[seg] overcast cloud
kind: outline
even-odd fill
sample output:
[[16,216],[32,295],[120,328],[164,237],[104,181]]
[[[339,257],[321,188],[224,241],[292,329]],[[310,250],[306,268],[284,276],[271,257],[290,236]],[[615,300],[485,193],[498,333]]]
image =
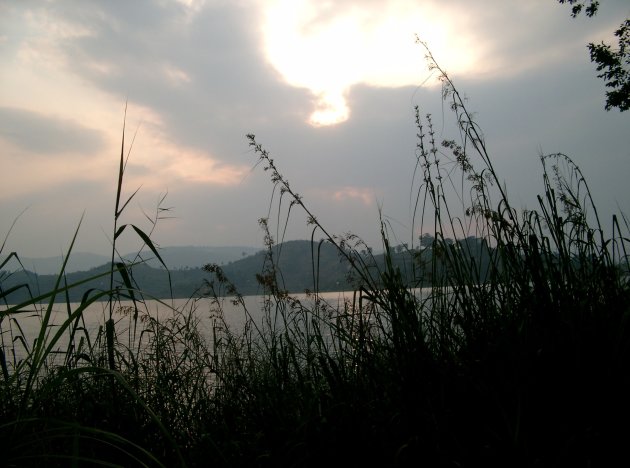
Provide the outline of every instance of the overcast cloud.
[[[569,9],[553,0],[518,2],[490,0],[473,9],[467,1],[348,0],[322,3],[315,1],[177,1],[173,0],[54,2],[50,1],[4,2],[0,8],[0,158],[3,180],[0,190],[0,235],[4,236],[16,215],[26,207],[6,247],[29,257],[59,254],[68,244],[82,214],[85,210],[77,250],[107,252],[124,113],[127,104],[127,144],[135,133],[125,186],[128,194],[142,186],[127,220],[142,224],[142,210],[151,216],[164,192],[171,219],[160,222],[153,236],[162,245],[262,245],[257,219],[267,215],[273,186],[248,147],[245,135],[254,132],[295,188],[330,230],[339,234],[352,230],[378,249],[378,206],[392,222],[402,243],[410,240],[410,189],[415,156],[414,104],[432,115],[439,138],[456,138],[450,114],[414,40],[414,33],[427,42],[439,63],[448,71],[476,114],[500,174],[519,206],[532,208],[541,185],[539,153],[565,152],[581,166],[605,215],[617,206],[629,213],[630,113],[604,112],[604,87],[589,59],[586,42],[607,40],[630,11],[626,1],[603,1],[597,17],[571,19]],[[311,234],[298,216],[289,228],[289,237],[306,238]]]
[[4,108],[0,107],[0,137],[16,145],[25,150],[30,154],[58,154],[79,153],[86,154],[91,151],[100,150],[104,142],[99,132],[90,128],[86,128],[76,122],[42,115],[20,109]]

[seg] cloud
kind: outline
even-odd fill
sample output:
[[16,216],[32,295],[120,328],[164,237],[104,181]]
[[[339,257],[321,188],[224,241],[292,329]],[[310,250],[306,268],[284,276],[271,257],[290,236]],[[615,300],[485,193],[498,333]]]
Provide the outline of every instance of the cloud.
[[164,65],[164,73],[173,86],[182,86],[186,84],[191,82],[191,78],[188,73],[178,68],[168,64]]
[[473,46],[470,32],[459,28],[462,16],[453,8],[439,8],[435,2],[416,2],[404,1],[366,2],[350,1],[325,3],[312,1],[296,2],[288,0],[275,2],[266,9],[266,20],[263,30],[266,56],[287,83],[297,87],[305,87],[313,94],[315,107],[309,120],[312,125],[326,125],[339,123],[348,119],[350,115],[345,99],[351,87],[360,84],[382,87],[399,87],[417,84],[423,66],[422,59],[423,51],[414,41],[415,33],[429,42],[433,50],[450,66],[458,70],[468,71],[476,65],[479,50]]
[[166,143],[158,152],[152,151],[149,158],[142,154],[137,155],[128,183],[142,185],[147,188],[162,190],[167,186],[175,185],[180,186],[191,184],[206,184],[218,186],[229,186],[239,184],[250,167],[243,165],[234,165],[222,163],[208,154],[189,148],[175,147]]
[[0,107],[0,137],[14,144],[24,150],[40,154],[85,154],[100,150],[105,145],[105,138],[101,132],[84,126],[74,121],[41,114],[27,110],[7,107]]
[[261,14],[256,2],[138,2],[128,3],[106,2],[83,2],[70,6],[62,4],[39,4],[40,16],[48,16],[52,22],[57,19],[69,24],[80,24],[91,33],[66,37],[59,35],[48,37],[50,53],[62,51],[63,57],[51,56],[55,63],[62,64],[67,72],[111,97],[112,102],[128,102],[151,109],[162,118],[165,132],[172,142],[205,151],[211,150],[215,157],[229,163],[235,152],[241,151],[245,133],[270,125],[300,125],[306,119],[312,98],[307,90],[287,87],[262,54],[258,22]]
[[[114,186],[124,105],[128,101],[128,143],[138,121],[142,122],[130,159],[126,183],[131,190],[143,185],[142,193],[168,190],[182,219],[173,224],[172,242],[221,243],[259,241],[256,219],[268,213],[271,188],[266,172],[250,170],[257,158],[247,145],[245,134],[254,132],[295,188],[332,231],[376,226],[374,239],[379,240],[376,196],[386,215],[404,220],[409,208],[416,145],[413,106],[419,103],[421,114],[433,113],[436,141],[458,136],[438,90],[420,86],[429,75],[420,46],[414,44],[413,33],[419,34],[470,101],[510,188],[531,191],[530,164],[538,171],[537,148],[585,153],[584,147],[603,143],[592,135],[602,126],[611,132],[599,153],[619,154],[612,176],[599,158],[587,163],[600,178],[618,178],[603,187],[627,187],[617,180],[627,173],[627,138],[610,149],[624,132],[593,110],[602,108],[604,89],[587,57],[586,43],[619,25],[603,14],[589,21],[572,20],[567,9],[550,0],[510,3],[503,0],[490,0],[474,8],[466,1],[356,0],[284,2],[292,9],[299,3],[313,14],[278,29],[278,46],[287,47],[286,61],[275,62],[267,51],[265,13],[282,3],[274,0],[164,0],[55,2],[35,1],[7,3],[0,18],[0,56],[3,66],[0,125],[2,165],[12,172],[2,189],[1,203],[47,200],[58,205],[57,194],[68,190],[83,208],[101,204],[103,189]],[[318,53],[314,37],[330,38],[339,33],[344,43],[328,40]],[[290,71],[291,59],[305,64],[305,74]],[[326,87],[308,81],[316,71]],[[334,49],[341,53],[335,59],[321,52]],[[215,229],[218,224],[232,226],[225,234]],[[454,45],[457,50],[449,59],[444,51]],[[313,126],[316,121],[339,124]],[[337,71],[344,81],[337,86]],[[77,179],[87,185],[70,185]]]
[[357,200],[367,206],[371,206],[375,201],[376,197],[373,189],[363,187],[347,186],[334,191],[332,195],[332,198],[337,201],[353,200]]

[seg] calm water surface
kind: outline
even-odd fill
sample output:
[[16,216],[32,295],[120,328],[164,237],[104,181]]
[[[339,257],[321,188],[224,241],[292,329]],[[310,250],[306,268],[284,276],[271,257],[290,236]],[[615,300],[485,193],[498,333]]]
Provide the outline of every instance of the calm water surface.
[[[149,316],[160,321],[165,321],[180,312],[187,314],[192,313],[198,320],[200,330],[208,338],[212,335],[211,331],[218,315],[216,302],[208,298],[194,299],[180,299],[159,301],[155,300],[148,300],[138,306],[140,317]],[[45,310],[45,306],[36,309],[32,307],[21,312],[10,316],[3,316],[0,322],[1,343],[8,359],[13,348],[18,355],[24,355],[25,346],[32,347],[40,332]],[[86,332],[80,330],[78,335],[89,335],[90,339],[94,340],[110,315],[109,303],[101,302],[90,305],[83,313],[81,326]],[[129,329],[134,326],[131,317],[133,313],[133,302],[124,301],[113,306],[113,317],[116,323],[116,331],[119,341],[123,341],[130,336]],[[241,304],[234,305],[229,297],[219,300],[225,322],[232,328],[237,329],[245,323],[246,314]],[[68,318],[68,304],[55,304],[48,324],[47,333],[50,340]],[[354,292],[319,293],[318,298],[324,301],[331,307],[336,309],[343,308],[344,302],[352,302]],[[245,296],[243,300],[249,314],[257,321],[261,320],[264,301],[264,296]],[[291,295],[306,305],[312,305],[315,297],[302,294]],[[67,347],[69,333],[66,331],[54,349],[61,351]],[[70,303],[70,312],[75,311],[79,303]],[[141,320],[138,324],[139,332],[143,326]]]
[[[137,323],[136,339],[146,325],[147,317],[163,322],[179,314],[186,316],[192,314],[198,322],[198,328],[210,344],[213,328],[217,323],[220,308],[224,323],[235,331],[241,330],[248,314],[253,318],[255,323],[261,324],[263,316],[264,296],[245,296],[243,300],[247,313],[242,304],[234,305],[231,298],[222,298],[218,304],[210,298],[163,300],[165,301],[149,300],[138,304],[139,315],[140,319]],[[0,308],[0,343],[8,361],[15,355],[18,360],[26,355],[26,349],[31,349],[41,330],[45,306],[37,309],[33,308],[8,316],[2,314],[3,308]],[[96,339],[110,315],[109,303],[104,302],[91,304],[83,313],[82,321],[75,337],[75,344],[81,336],[88,337],[92,342]],[[114,304],[112,312],[118,341],[124,345],[134,342],[133,335],[133,304],[130,300]],[[358,299],[358,295],[352,291],[321,293],[316,297],[330,309],[336,311],[343,311],[345,304],[351,304]],[[68,304],[55,304],[46,330],[48,343],[68,318]],[[69,340],[69,332],[67,328],[52,350],[64,354]],[[297,299],[310,310],[315,302],[314,295],[296,294],[290,297]],[[416,295],[422,296],[431,288],[415,289]],[[70,312],[75,311],[80,304],[70,303]]]

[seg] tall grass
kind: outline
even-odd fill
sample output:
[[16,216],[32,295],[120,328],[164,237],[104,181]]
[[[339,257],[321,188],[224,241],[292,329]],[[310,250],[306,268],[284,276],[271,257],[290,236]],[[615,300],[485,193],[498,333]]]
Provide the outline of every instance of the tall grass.
[[[376,256],[356,235],[333,236],[289,184],[266,149],[251,135],[247,136],[260,165],[269,173],[278,205],[278,219],[261,218],[267,259],[258,279],[263,292],[261,310],[251,311],[218,265],[206,265],[212,309],[201,317],[194,299],[164,319],[150,313],[140,286],[133,281],[134,262],[117,261],[116,241],[128,227],[160,258],[150,234],[120,217],[137,192],[123,198],[124,173],[129,154],[122,142],[115,205],[109,290],[86,292],[80,305],[67,304],[68,318],[56,329],[49,326],[54,297],[80,285],[65,284],[62,266],[55,289],[17,305],[9,305],[12,290],[0,290],[3,348],[0,441],[8,465],[235,466],[316,466],[333,463],[351,466],[606,466],[623,456],[630,410],[630,367],[628,222],[613,216],[609,226],[603,225],[582,172],[565,154],[542,156],[542,193],[534,210],[516,211],[494,166],[483,136],[451,80],[427,51],[429,64],[439,74],[461,137],[437,143],[430,118],[416,109],[418,141],[413,182],[414,228],[428,234],[418,246],[413,241],[404,254],[415,262],[398,262],[400,251],[390,246],[391,226],[381,219],[383,256]],[[286,228],[295,209],[306,213],[311,240],[323,238],[312,251],[313,287],[305,300],[287,294],[279,262]],[[350,267],[349,279],[356,292],[342,304],[328,304],[319,293],[318,250],[324,242],[333,244]],[[86,308],[100,298],[108,298],[101,327],[94,335],[81,321]],[[27,310],[41,314],[42,324],[38,338],[29,344],[20,331],[20,314]],[[223,307],[225,295],[243,312],[243,326],[232,327]],[[53,359],[62,336],[69,337],[61,359]],[[8,360],[16,346],[23,346],[26,358]],[[211,320],[211,340],[204,338],[202,320]],[[152,230],[165,213],[160,205],[151,221]]]
[[[279,196],[278,207],[286,206],[286,218],[275,221],[275,237],[282,240],[291,210],[300,209],[306,214],[313,238],[324,236],[352,266],[359,289],[353,300],[338,310],[325,305],[317,295],[317,261],[313,262],[314,305],[306,305],[286,293],[275,256],[281,255],[268,228],[269,220],[261,220],[268,249],[268,265],[259,279],[268,296],[262,328],[252,321],[239,340],[229,331],[218,341],[221,384],[216,413],[224,417],[224,425],[243,435],[231,456],[245,464],[313,466],[332,461],[354,465],[407,466],[423,462],[430,466],[604,466],[624,454],[622,442],[628,435],[630,373],[628,225],[615,215],[606,229],[602,224],[586,180],[577,166],[565,154],[542,155],[542,189],[537,208],[522,213],[514,208],[494,166],[481,132],[452,81],[427,51],[430,66],[438,72],[462,139],[436,142],[430,118],[416,109],[418,136],[414,222],[435,237],[432,245],[410,249],[417,259],[410,284],[394,261],[388,225],[382,221],[383,260],[362,256],[363,244],[356,236],[337,237],[328,233],[279,171],[275,162],[253,135],[247,137]],[[412,286],[425,284],[430,278],[430,292],[419,295]]]
[[[42,294],[29,293],[29,300],[11,305],[11,294],[28,285],[3,289],[0,283],[0,298],[5,306],[0,312],[0,324],[2,336],[2,423],[0,427],[3,461],[8,466],[28,466],[82,464],[110,466],[114,463],[130,466],[161,465],[159,459],[127,436],[136,431],[120,427],[120,421],[112,421],[111,413],[126,407],[137,414],[131,420],[154,426],[162,439],[171,446],[172,453],[179,454],[179,449],[166,426],[124,375],[117,370],[121,361],[129,371],[129,362],[138,362],[130,348],[137,339],[130,333],[127,348],[119,342],[113,312],[121,309],[121,300],[131,299],[133,315],[129,323],[137,326],[139,309],[145,300],[133,278],[133,266],[138,262],[126,262],[118,254],[115,243],[127,226],[131,226],[136,234],[161,262],[160,256],[149,235],[135,225],[118,225],[119,218],[138,190],[121,203],[124,173],[129,154],[125,157],[124,126],[114,216],[114,233],[112,239],[112,261],[109,271],[73,284],[67,284],[65,270],[80,228],[80,221],[65,255],[53,289]],[[93,337],[87,328],[83,316],[86,309],[106,299],[110,313]],[[86,290],[79,304],[71,304],[67,292],[99,277],[110,277],[110,287],[106,290]],[[39,332],[31,343],[20,325],[20,317],[36,315],[40,322]],[[54,323],[56,298],[65,295],[67,316],[59,323]],[[13,258],[21,265],[18,254],[12,251],[2,262],[2,268]],[[6,246],[6,237],[0,253]]]

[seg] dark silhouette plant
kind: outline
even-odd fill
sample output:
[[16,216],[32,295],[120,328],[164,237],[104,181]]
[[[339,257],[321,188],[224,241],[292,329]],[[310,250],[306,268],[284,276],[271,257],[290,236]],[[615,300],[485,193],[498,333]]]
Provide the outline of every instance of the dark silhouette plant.
[[[606,100],[605,109],[609,110],[616,107],[622,113],[630,108],[630,18],[625,18],[614,33],[617,38],[617,49],[603,42],[599,44],[589,43],[588,47],[591,61],[597,65],[598,77],[604,79],[606,88],[610,88],[606,93]],[[578,17],[584,11],[587,17],[594,17],[599,9],[599,1],[589,0],[589,3],[577,0],[557,0],[562,4],[566,3],[572,6],[572,18]]]

